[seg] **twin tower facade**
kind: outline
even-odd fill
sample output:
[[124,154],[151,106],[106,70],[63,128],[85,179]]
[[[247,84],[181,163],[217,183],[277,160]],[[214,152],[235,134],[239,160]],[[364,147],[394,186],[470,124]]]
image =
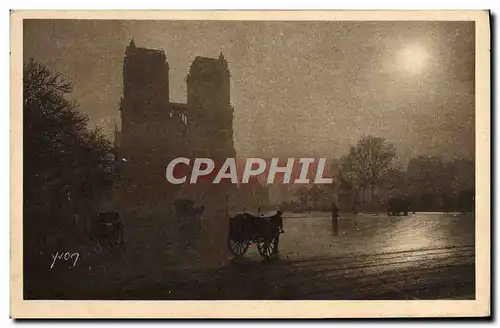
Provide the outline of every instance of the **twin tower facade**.
[[233,116],[234,110],[230,102],[230,74],[227,61],[221,53],[219,58],[196,57],[192,63],[186,79],[187,87],[187,103],[175,103],[170,101],[169,72],[170,68],[164,51],[136,47],[133,39],[126,49],[123,66],[123,94],[120,105],[121,117],[121,129],[116,135],[121,172],[120,200],[128,206],[166,206],[177,199],[191,199],[197,202],[210,202],[209,197],[215,194],[222,195],[232,192],[225,190],[208,190],[212,188],[228,188],[228,186],[198,186],[172,185],[167,182],[165,176],[165,167],[173,159],[179,157],[207,157],[221,163],[228,157],[236,157],[233,138]]

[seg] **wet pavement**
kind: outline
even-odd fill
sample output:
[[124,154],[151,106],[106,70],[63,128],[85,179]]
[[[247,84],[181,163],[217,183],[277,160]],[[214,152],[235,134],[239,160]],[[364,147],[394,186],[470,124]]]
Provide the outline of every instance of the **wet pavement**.
[[[78,278],[77,274],[65,284],[61,279],[57,288],[52,288],[52,294],[43,298],[82,299],[110,299],[159,300],[163,299],[204,300],[262,299],[277,300],[308,299],[366,300],[385,299],[474,299],[475,290],[474,231],[474,216],[461,214],[419,213],[406,216],[392,216],[369,214],[339,217],[338,231],[333,230],[330,216],[326,213],[291,214],[284,218],[285,233],[280,237],[280,254],[271,260],[262,260],[255,245],[251,245],[244,257],[234,259],[226,248],[227,228],[218,221],[206,221],[194,237],[194,241],[186,246],[178,243],[157,245],[151,240],[146,251],[129,242],[129,249],[119,256],[112,257],[104,264],[88,268],[87,277]],[[83,258],[82,265],[88,265]]]

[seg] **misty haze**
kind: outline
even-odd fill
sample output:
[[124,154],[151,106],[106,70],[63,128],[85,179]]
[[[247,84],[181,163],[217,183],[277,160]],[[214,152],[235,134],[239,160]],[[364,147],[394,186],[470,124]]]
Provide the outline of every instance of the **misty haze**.
[[[24,159],[24,299],[190,300],[241,299],[343,299],[347,300],[396,299],[475,299],[475,22],[365,21],[173,21],[25,20],[23,33]],[[292,184],[284,169],[267,179],[272,158],[280,158],[273,164],[285,168],[288,159],[311,158],[311,167],[302,171],[291,163]],[[232,158],[246,178],[237,182],[230,177],[211,183],[222,163]],[[260,158],[266,167],[239,166],[250,158]],[[166,166],[178,157],[187,159],[176,168]],[[193,169],[196,157],[211,159]],[[322,173],[328,183],[314,184]],[[299,177],[308,183],[294,183]]]

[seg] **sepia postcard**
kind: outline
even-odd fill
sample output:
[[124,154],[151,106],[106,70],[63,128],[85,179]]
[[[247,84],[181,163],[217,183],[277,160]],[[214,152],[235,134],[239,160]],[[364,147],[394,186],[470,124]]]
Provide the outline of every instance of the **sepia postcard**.
[[309,318],[490,317],[490,15],[486,11],[11,11],[11,318]]

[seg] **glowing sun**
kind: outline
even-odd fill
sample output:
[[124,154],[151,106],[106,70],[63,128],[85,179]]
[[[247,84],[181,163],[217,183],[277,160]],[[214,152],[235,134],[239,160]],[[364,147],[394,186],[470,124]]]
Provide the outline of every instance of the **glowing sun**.
[[405,71],[413,75],[416,75],[421,73],[425,70],[428,65],[429,57],[429,53],[425,48],[420,45],[416,44],[417,45],[410,45],[401,50],[399,54],[399,66]]

